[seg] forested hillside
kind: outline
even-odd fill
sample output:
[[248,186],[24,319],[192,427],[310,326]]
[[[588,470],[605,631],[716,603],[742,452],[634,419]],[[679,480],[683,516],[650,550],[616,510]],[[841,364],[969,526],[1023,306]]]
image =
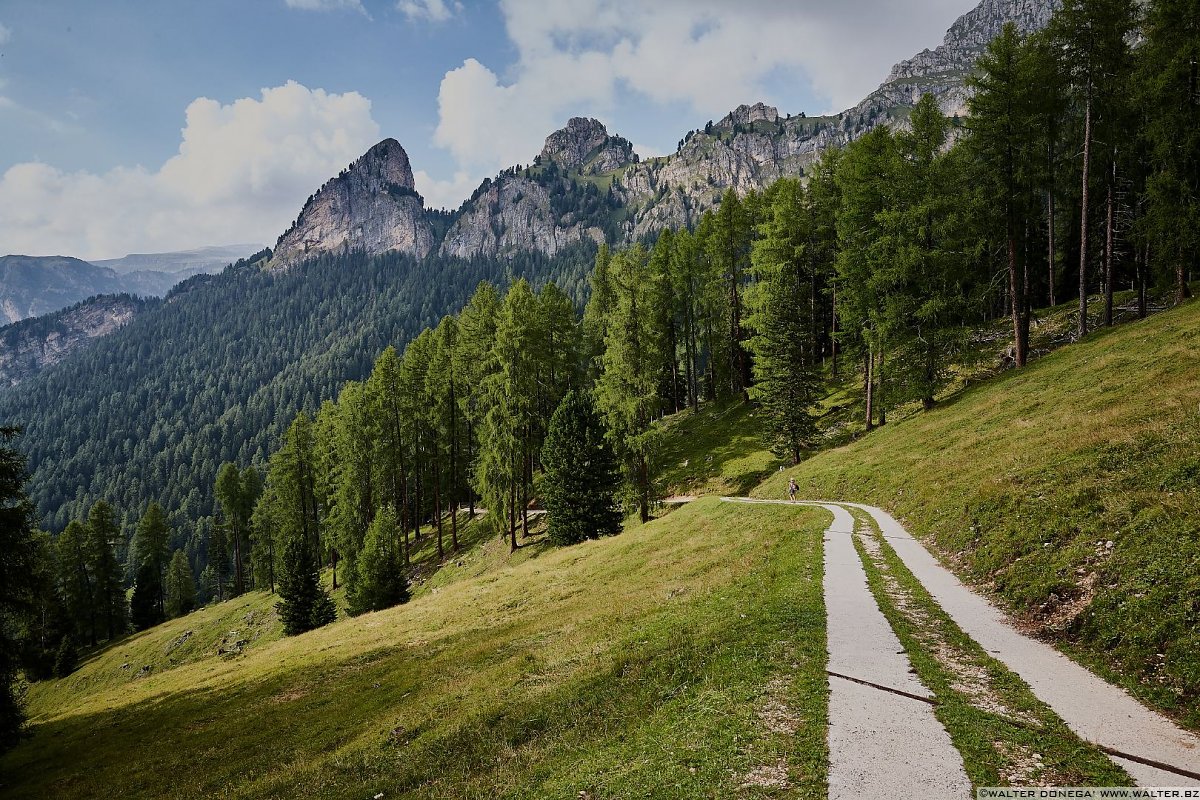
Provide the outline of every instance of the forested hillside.
[[218,467],[225,460],[261,463],[298,408],[315,412],[321,400],[333,396],[344,381],[364,378],[377,354],[390,343],[402,343],[464,303],[481,279],[505,284],[511,275],[527,276],[533,282],[555,281],[579,297],[592,254],[585,248],[552,260],[534,256],[508,262],[426,259],[391,254],[370,259],[354,253],[324,257],[287,272],[271,274],[244,260],[216,276],[196,276],[173,290],[155,313],[139,316],[125,328],[96,342],[85,358],[68,360],[12,392],[0,394],[0,418],[21,421],[32,470],[31,493],[49,528],[58,531],[102,497],[134,517],[152,497],[185,522],[213,513],[210,490]]

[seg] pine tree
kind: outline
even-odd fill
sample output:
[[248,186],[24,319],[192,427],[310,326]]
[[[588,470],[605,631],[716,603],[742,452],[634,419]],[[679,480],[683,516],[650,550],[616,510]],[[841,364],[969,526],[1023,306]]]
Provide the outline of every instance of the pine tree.
[[320,584],[317,561],[313,552],[314,546],[302,536],[293,536],[287,543],[284,549],[279,578],[279,595],[281,600],[276,604],[286,635],[296,635],[322,626],[336,619],[336,612],[331,599]]
[[1196,0],[1152,0],[1143,31],[1145,38],[1137,50],[1137,101],[1145,116],[1144,136],[1148,146],[1152,172],[1147,182],[1148,211],[1141,225],[1143,239],[1160,254],[1159,259],[1169,267],[1167,279],[1173,284],[1175,304],[1191,296],[1188,275],[1200,255],[1200,2]]
[[24,456],[7,444],[20,432],[17,428],[0,428],[0,500],[0,622],[0,753],[7,751],[19,741],[23,731],[24,717],[14,685],[19,664],[20,643],[13,636],[14,623],[30,610],[32,598],[32,581],[36,555],[34,533],[34,510],[24,491],[26,476]]
[[818,300],[817,266],[811,262],[812,223],[805,203],[804,190],[798,180],[782,180],[776,184],[767,219],[761,226],[762,237],[754,246],[751,266],[758,281],[746,295],[751,312],[747,323],[755,332],[749,343],[755,356],[753,397],[758,398],[766,412],[772,450],[798,464],[801,450],[810,444],[817,430],[809,409],[818,401],[821,383],[815,318]]
[[650,459],[655,449],[658,433],[652,424],[660,416],[661,406],[658,383],[662,344],[654,324],[654,287],[644,250],[639,244],[612,257],[610,276],[614,291],[614,303],[608,324],[602,374],[597,385],[597,403],[607,422],[618,452],[626,463],[627,478],[638,507],[641,521],[648,521],[653,489],[650,476]]
[[97,641],[93,584],[89,569],[86,549],[87,531],[85,524],[73,519],[54,542],[56,561],[56,583],[75,634],[80,641],[87,641],[94,645]]
[[162,579],[156,567],[150,561],[144,561],[137,569],[134,589],[130,602],[130,620],[135,629],[140,631],[161,623],[165,618],[164,613],[159,601],[163,593]]
[[101,628],[108,638],[112,639],[125,632],[127,623],[127,607],[125,594],[122,584],[122,570],[116,557],[115,548],[120,538],[120,528],[115,512],[106,501],[98,501],[89,510],[85,548],[93,589],[93,601]]
[[176,550],[172,556],[168,566],[166,580],[166,612],[170,619],[185,615],[195,608],[196,602],[196,591],[191,568],[186,556],[182,550]]
[[[152,502],[139,522],[130,549],[130,565],[136,577],[134,598],[141,605],[150,600],[152,607],[141,606],[133,622],[140,630],[163,620],[164,616],[163,582],[169,557],[169,545],[170,529],[166,514],[158,503]],[[138,598],[139,588],[143,596]],[[131,616],[135,612],[131,606]]]
[[233,596],[241,595],[247,589],[244,577],[245,559],[248,554],[245,539],[246,530],[252,506],[247,504],[248,497],[243,486],[241,472],[235,463],[224,462],[217,475],[214,493],[223,515],[227,533],[227,539],[232,551],[233,571]]
[[620,485],[620,471],[603,423],[589,394],[571,390],[564,398],[552,416],[542,456],[545,472],[543,487],[544,501],[548,514],[548,536],[556,545],[567,545],[620,532],[621,514],[616,498]]
[[1008,277],[1009,309],[1013,326],[1015,363],[1020,368],[1027,360],[1030,317],[1028,266],[1025,262],[1024,238],[1031,200],[1029,165],[1039,163],[1038,154],[1033,151],[1036,104],[1039,88],[1032,83],[1031,66],[1022,50],[1022,42],[1014,24],[1009,22],[977,62],[977,73],[967,81],[975,93],[969,102],[970,114],[968,125],[971,131],[969,146],[981,176],[993,190],[988,195],[996,199],[997,215],[1002,219]]
[[376,515],[367,532],[363,547],[356,561],[356,579],[347,595],[349,613],[353,615],[385,609],[408,601],[410,594],[399,548],[399,524],[394,511],[385,505]]

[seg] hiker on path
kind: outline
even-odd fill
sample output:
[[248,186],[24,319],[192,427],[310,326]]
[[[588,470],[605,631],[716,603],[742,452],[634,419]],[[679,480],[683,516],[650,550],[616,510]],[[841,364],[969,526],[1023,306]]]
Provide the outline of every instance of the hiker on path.
[[789,478],[788,491],[789,500],[795,502],[798,491],[798,484],[794,478]]

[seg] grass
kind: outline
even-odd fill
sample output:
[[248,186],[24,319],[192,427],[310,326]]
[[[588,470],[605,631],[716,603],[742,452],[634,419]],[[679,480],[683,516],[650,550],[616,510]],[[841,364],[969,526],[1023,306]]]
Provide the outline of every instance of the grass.
[[869,516],[855,509],[856,524],[855,547],[863,562],[871,591],[902,644],[919,678],[933,693],[939,704],[935,711],[963,758],[965,771],[975,786],[1133,786],[1128,776],[1101,751],[1080,739],[1048,706],[1036,699],[1025,683],[968,636],[946,614],[900,559]]
[[0,761],[4,797],[290,797],[535,798],[824,797],[826,784],[824,615],[820,581],[821,514],[807,509],[745,508],[704,500],[613,538],[557,550],[447,582],[402,607],[338,622],[299,637],[257,642],[229,660],[197,647],[196,658],[131,681],[121,672],[122,648],[144,647],[147,654],[191,629],[211,643],[218,630],[270,600],[261,594],[198,612],[98,654],[80,669],[70,689],[59,681],[39,685],[30,700],[34,737]]
[[657,482],[664,495],[744,495],[783,464],[764,447],[761,411],[740,402],[702,405],[697,413],[687,410],[665,418],[663,445],[656,460],[658,467]]
[[1029,628],[1194,730],[1200,723],[1200,463],[1200,303],[1191,303],[1090,337],[953,395],[931,412],[909,415],[846,446],[819,453],[795,468],[771,477],[753,492],[760,497],[783,497],[788,477],[796,477],[804,496],[867,502],[889,509],[936,549],[950,568],[999,598]]

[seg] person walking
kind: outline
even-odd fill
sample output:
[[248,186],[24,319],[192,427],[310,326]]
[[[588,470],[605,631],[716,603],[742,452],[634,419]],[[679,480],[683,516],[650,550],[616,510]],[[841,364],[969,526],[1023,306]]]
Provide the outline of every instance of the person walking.
[[788,495],[790,501],[794,502],[796,499],[799,487],[795,479],[790,477],[788,487]]

